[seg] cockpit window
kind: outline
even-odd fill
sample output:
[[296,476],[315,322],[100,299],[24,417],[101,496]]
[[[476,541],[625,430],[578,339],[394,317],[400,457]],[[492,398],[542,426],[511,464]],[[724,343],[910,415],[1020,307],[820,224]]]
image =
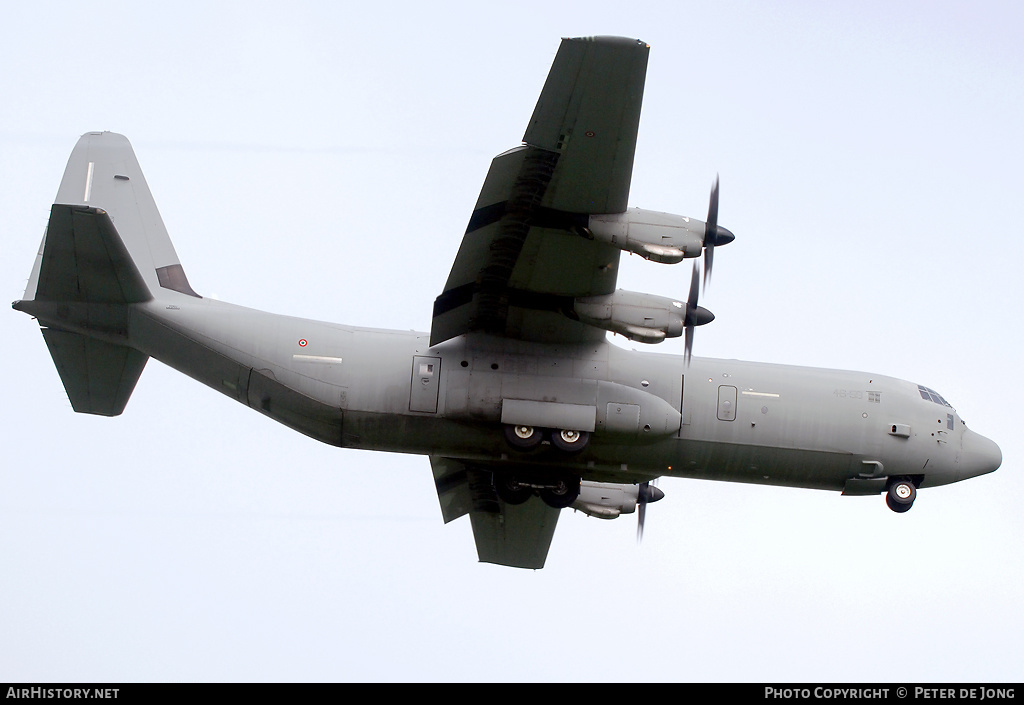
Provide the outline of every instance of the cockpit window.
[[946,407],[953,408],[946,400],[933,390],[918,384],[919,393],[924,400],[928,400]]

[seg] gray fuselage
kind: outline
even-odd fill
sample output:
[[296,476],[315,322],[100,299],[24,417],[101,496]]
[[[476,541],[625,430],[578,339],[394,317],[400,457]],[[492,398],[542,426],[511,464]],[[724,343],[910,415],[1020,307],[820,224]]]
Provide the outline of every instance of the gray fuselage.
[[[429,347],[427,334],[352,327],[270,314],[209,299],[174,294],[131,307],[128,343],[147,354],[311,437],[338,446],[441,456],[571,472],[591,481],[639,482],[663,475],[838,490],[853,494],[880,493],[888,476],[913,477],[919,487],[943,485],[996,469],[1001,459],[997,445],[967,429],[955,410],[917,384],[874,374],[694,357],[687,368],[680,356],[624,350],[607,342],[583,345],[554,345],[466,335]],[[510,449],[499,430],[513,410],[548,420],[590,418],[592,441],[580,454],[562,454],[547,444],[525,453]]]

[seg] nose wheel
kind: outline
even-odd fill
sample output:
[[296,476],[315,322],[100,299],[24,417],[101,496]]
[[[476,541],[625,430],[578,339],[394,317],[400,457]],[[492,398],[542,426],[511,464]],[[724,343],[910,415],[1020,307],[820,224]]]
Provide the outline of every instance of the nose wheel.
[[893,511],[899,513],[907,512],[911,507],[916,498],[916,488],[912,481],[907,479],[898,479],[891,484],[886,494],[886,502],[888,507]]

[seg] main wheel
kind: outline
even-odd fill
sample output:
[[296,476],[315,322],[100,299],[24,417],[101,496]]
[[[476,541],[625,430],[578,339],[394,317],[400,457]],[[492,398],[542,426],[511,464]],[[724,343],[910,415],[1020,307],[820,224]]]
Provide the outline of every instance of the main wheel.
[[565,477],[560,479],[552,486],[541,489],[540,494],[542,500],[549,506],[560,509],[571,506],[579,496],[580,492],[580,477]]
[[567,430],[556,430],[551,433],[551,444],[563,452],[576,453],[581,451],[588,445],[590,434],[584,431]]
[[913,483],[909,480],[896,480],[889,488],[886,494],[886,501],[887,505],[892,511],[900,513],[908,511],[911,507],[916,498],[916,489]]
[[512,505],[517,505],[522,504],[529,500],[533,493],[532,488],[520,484],[513,475],[496,471],[493,475],[493,483],[495,491],[498,497],[507,504]]
[[534,448],[542,442],[543,438],[543,434],[541,430],[533,426],[521,425],[504,425],[504,435],[509,445],[518,450],[529,450]]

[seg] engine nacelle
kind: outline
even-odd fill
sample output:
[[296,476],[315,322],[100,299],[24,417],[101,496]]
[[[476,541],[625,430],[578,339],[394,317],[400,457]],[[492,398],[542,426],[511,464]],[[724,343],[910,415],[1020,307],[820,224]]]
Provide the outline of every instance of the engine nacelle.
[[594,517],[604,519],[613,519],[624,513],[633,513],[637,506],[640,489],[640,485],[630,484],[600,483],[589,481],[582,481],[580,489],[580,495],[571,507]]
[[668,337],[679,337],[684,332],[687,308],[685,303],[665,297],[628,291],[619,289],[613,294],[575,299],[574,311],[581,322],[619,334],[633,340],[646,343],[657,343]]
[[623,250],[637,254],[651,261],[673,264],[700,255],[704,244],[705,230],[704,222],[673,214],[632,208],[623,213],[594,215],[589,216],[588,232],[594,239],[609,243]]

